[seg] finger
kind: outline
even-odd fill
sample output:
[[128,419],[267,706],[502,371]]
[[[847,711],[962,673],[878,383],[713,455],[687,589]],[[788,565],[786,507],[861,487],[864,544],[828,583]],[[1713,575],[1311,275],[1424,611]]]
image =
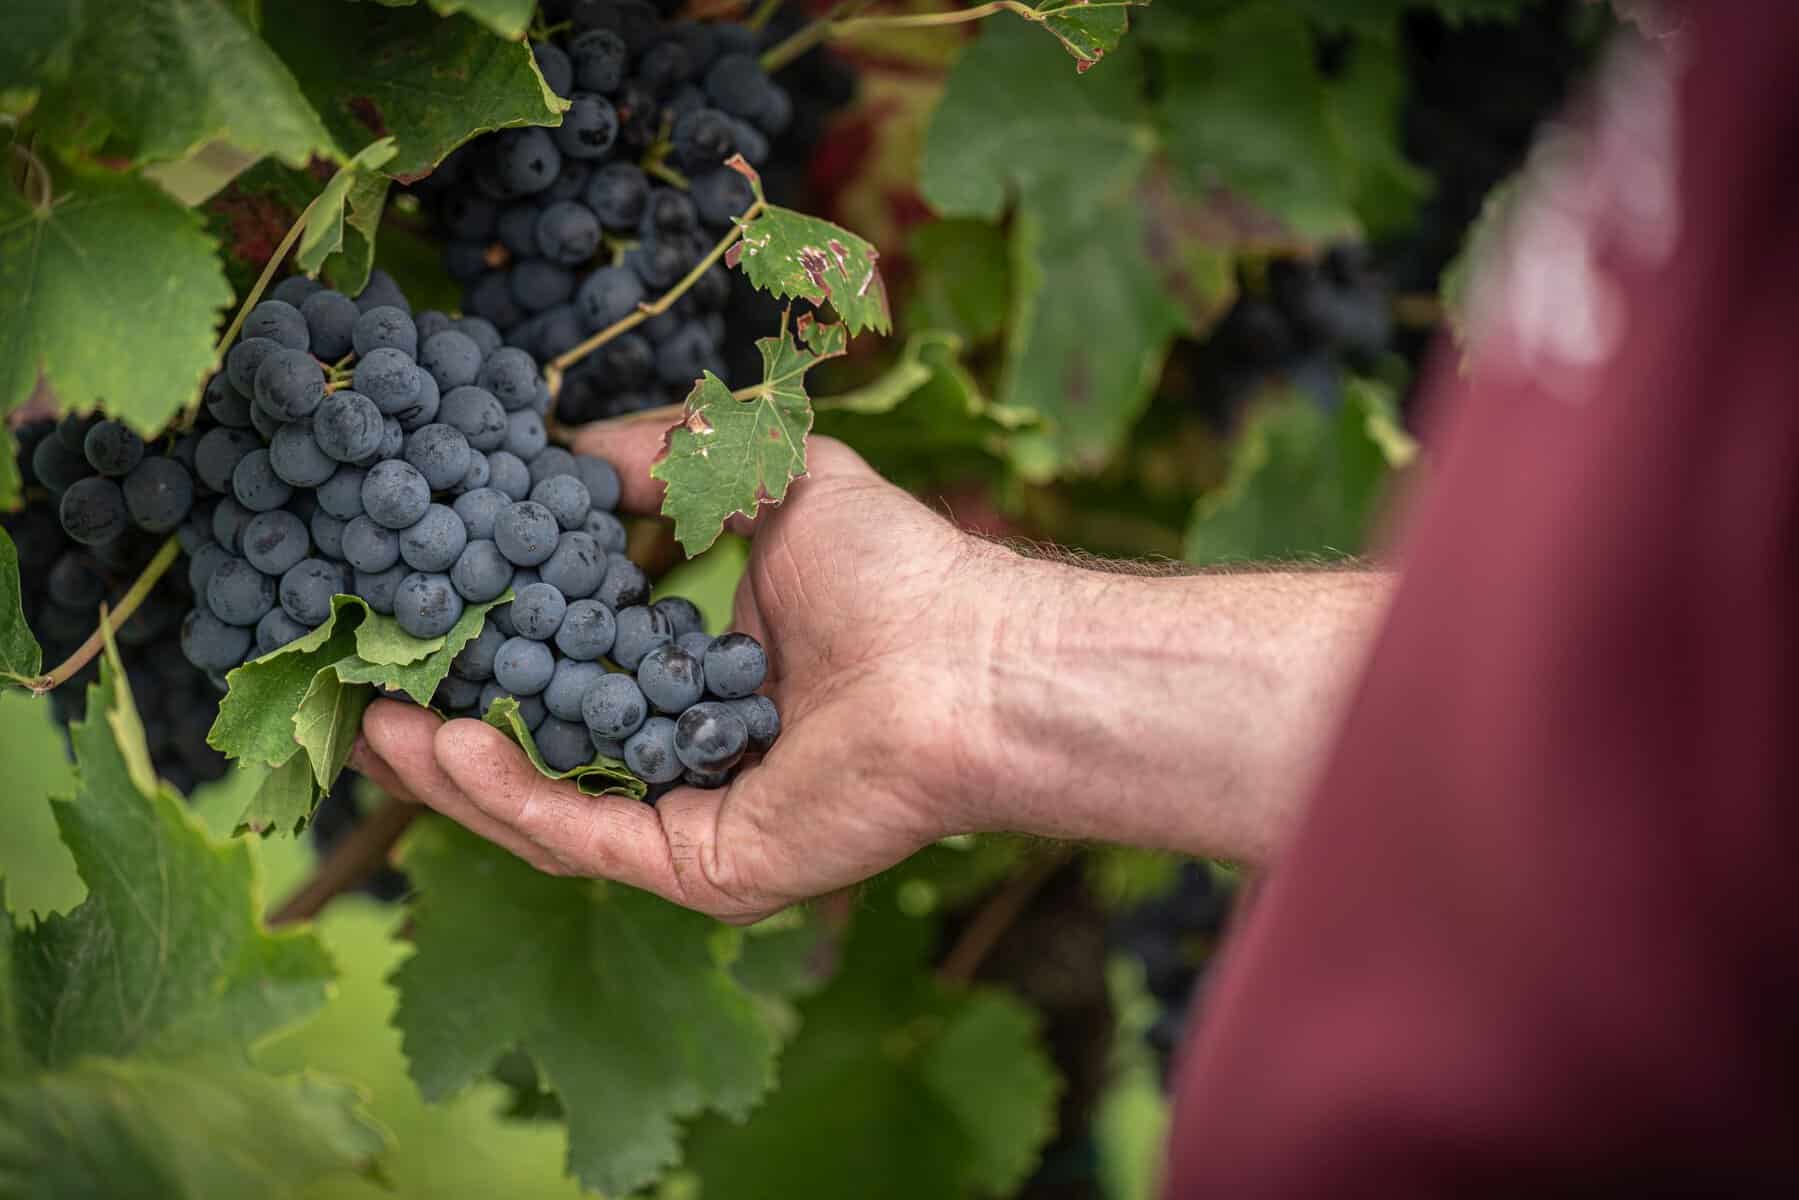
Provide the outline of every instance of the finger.
[[716,846],[712,838],[721,793],[684,789],[669,793],[654,807],[628,797],[587,795],[571,782],[551,780],[514,756],[499,754],[493,739],[505,737],[482,722],[463,720],[446,724],[437,735],[438,760],[460,789],[487,813],[548,851],[571,872],[610,879],[654,893],[676,903],[730,919],[764,912],[714,887],[710,855]]
[[[434,737],[443,723],[429,711],[410,704],[377,699],[364,716],[364,735],[390,780],[414,799],[457,821],[472,832],[504,848],[545,872],[556,872],[557,865],[549,854],[475,805],[438,766],[434,752]],[[368,772],[381,783],[379,774]],[[524,760],[514,746],[512,752]]]
[[418,804],[418,800],[385,760],[375,751],[365,735],[360,735],[353,746],[348,765],[369,779],[386,794],[409,803]]

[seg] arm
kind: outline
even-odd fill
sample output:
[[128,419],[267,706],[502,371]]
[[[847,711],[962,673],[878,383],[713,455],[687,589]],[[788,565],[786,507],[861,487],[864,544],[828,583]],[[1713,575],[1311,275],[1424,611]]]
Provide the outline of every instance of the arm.
[[[1125,841],[1249,858],[1263,856],[1281,837],[1386,587],[1376,576],[1312,574],[1134,578],[1026,558],[957,530],[829,438],[812,441],[809,476],[758,522],[733,621],[771,649],[770,689],[786,726],[771,753],[722,791],[676,789],[652,807],[621,797],[595,799],[539,776],[501,733],[473,720],[442,723],[426,710],[382,701],[371,707],[355,763],[391,791],[426,802],[549,872],[611,877],[729,920],[754,920],[792,902],[861,881],[950,832],[995,830]],[[625,508],[654,513],[660,497],[647,469],[663,435],[653,424],[591,429],[580,448],[612,458],[626,483]]]

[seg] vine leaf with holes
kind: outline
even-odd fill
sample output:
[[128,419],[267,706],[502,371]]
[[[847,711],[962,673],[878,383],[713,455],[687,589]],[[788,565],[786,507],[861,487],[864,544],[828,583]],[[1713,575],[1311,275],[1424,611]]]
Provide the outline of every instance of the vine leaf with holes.
[[691,556],[711,546],[732,514],[753,516],[763,502],[778,503],[785,497],[790,482],[806,472],[805,441],[814,417],[803,378],[819,362],[844,354],[849,336],[841,324],[822,325],[809,316],[801,316],[792,331],[756,342],[763,361],[762,382],[735,394],[715,375],[708,371],[687,398],[681,423],[669,431],[662,456],[652,467],[651,476],[668,484],[661,512],[675,521],[675,536]]

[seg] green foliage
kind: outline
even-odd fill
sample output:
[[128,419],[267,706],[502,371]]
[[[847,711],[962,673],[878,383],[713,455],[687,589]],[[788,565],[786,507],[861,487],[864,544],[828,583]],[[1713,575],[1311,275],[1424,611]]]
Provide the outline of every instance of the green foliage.
[[1236,446],[1228,484],[1199,503],[1186,538],[1185,557],[1201,564],[1351,556],[1363,551],[1378,504],[1395,470],[1409,462],[1415,451],[1409,438],[1398,428],[1390,396],[1375,385],[1354,381],[1343,404],[1333,416],[1296,397],[1272,403],[1254,416]]
[[[360,1113],[351,1090],[312,1079],[278,1080],[249,1069],[246,1058],[253,1042],[315,1009],[323,999],[333,970],[321,947],[308,933],[270,933],[260,925],[260,891],[247,846],[215,843],[169,788],[140,779],[131,763],[148,759],[143,730],[111,653],[88,694],[88,716],[71,727],[80,789],[75,801],[55,804],[56,822],[88,892],[78,907],[22,928],[0,913],[0,1194],[54,1197],[105,1194],[226,1198],[243,1195],[251,1180],[264,1195],[272,1172],[283,1189],[333,1171],[366,1169],[385,1139]],[[220,1138],[234,1153],[219,1154]]]
[[782,1056],[780,1088],[741,1126],[708,1117],[692,1133],[688,1163],[709,1200],[773,1196],[947,1197],[1006,1193],[1021,1183],[1053,1129],[1058,1080],[1038,1045],[1033,1014],[1003,993],[946,989],[922,970],[935,922],[904,914],[893,886],[875,888],[856,912],[834,981],[799,1005],[801,1031]]
[[[252,153],[268,153],[297,166],[314,156],[337,157],[339,148],[302,92],[291,70],[232,5],[222,0],[91,0],[82,6],[79,28],[67,57],[70,70],[44,89],[37,104],[38,130],[64,152],[97,151],[138,163],[179,159],[209,141],[224,141]],[[65,0],[13,0],[29,9],[61,6]]]
[[213,324],[231,296],[209,240],[196,219],[154,186],[133,177],[95,168],[67,168],[42,177],[50,195],[43,203],[0,185],[0,414],[26,403],[42,372],[49,379],[63,408],[86,411],[105,403],[107,412],[146,434],[158,430],[195,394],[214,362]]
[[535,8],[535,0],[430,0],[432,10],[448,16],[463,11],[501,36],[515,40],[523,37]]
[[1107,53],[1116,49],[1128,26],[1126,9],[1139,2],[1147,4],[1147,0],[1038,0],[1034,7],[1041,25],[1054,35],[1068,53],[1076,59],[1078,71],[1086,72]]
[[527,45],[498,39],[467,16],[440,18],[424,8],[387,8],[374,4],[347,5],[316,0],[263,0],[263,34],[293,71],[305,93],[340,146],[361,146],[373,138],[394,137],[396,156],[384,169],[400,180],[424,175],[456,146],[479,133],[511,126],[555,124],[565,103],[547,91]]
[[740,398],[709,371],[688,396],[682,423],[670,431],[666,451],[650,474],[668,484],[661,512],[674,520],[676,537],[691,555],[711,546],[730,515],[753,516],[763,501],[780,502],[790,482],[805,472],[805,438],[813,422],[812,406],[804,385],[804,375],[819,362],[843,353],[848,339],[842,326],[815,326],[803,317],[795,331],[757,342],[763,361],[763,380]]
[[519,744],[540,774],[553,779],[574,781],[581,790],[590,795],[616,794],[640,798],[646,793],[646,785],[629,772],[622,762],[597,754],[591,763],[560,773],[549,767],[543,759],[530,730],[520,715],[518,702],[509,695],[495,700],[483,718],[486,723],[500,730]]
[[305,211],[305,227],[295,251],[295,264],[303,271],[314,275],[332,255],[345,255],[346,266],[339,270],[339,285],[353,295],[365,285],[372,263],[375,228],[383,211],[389,180],[373,173],[393,158],[396,151],[394,139],[389,137],[376,140],[357,154],[336,173]]
[[[510,591],[491,602],[468,606],[446,636],[417,640],[402,631],[392,617],[376,613],[360,597],[338,595],[326,622],[290,644],[234,669],[207,742],[231,759],[282,769],[302,750],[317,790],[327,789],[346,763],[362,713],[379,688],[406,694],[419,704],[429,704],[457,653],[480,632],[488,610],[511,599]],[[240,826],[258,831],[300,831],[308,821],[318,793],[301,786],[298,768],[276,770],[240,817]]]
[[0,528],[0,676],[22,683],[35,678],[41,673],[42,651],[27,625],[22,608],[18,553],[10,536]]
[[450,1096],[480,1078],[503,1052],[516,1047],[528,1053],[559,1097],[569,1126],[568,1166],[589,1187],[618,1193],[646,1185],[678,1158],[679,1121],[709,1110],[740,1121],[773,1082],[775,1042],[751,997],[728,971],[740,934],[637,891],[617,885],[550,877],[458,827],[435,823],[414,835],[404,863],[422,888],[412,922],[415,952],[394,974],[401,1000],[396,1016],[414,1076],[427,1099]]
[[997,336],[1003,329],[1010,290],[1008,248],[1003,230],[982,220],[940,220],[918,227],[911,236],[907,252],[919,272],[907,307],[906,326],[916,330],[942,329],[975,343]]

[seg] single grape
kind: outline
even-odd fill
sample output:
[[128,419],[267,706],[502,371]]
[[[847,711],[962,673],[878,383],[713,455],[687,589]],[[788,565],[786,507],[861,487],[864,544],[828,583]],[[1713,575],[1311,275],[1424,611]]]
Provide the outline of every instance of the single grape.
[[559,446],[551,446],[541,451],[533,458],[528,461],[531,480],[534,487],[546,479],[559,476],[576,476],[574,456],[567,450]]
[[450,570],[451,583],[466,602],[485,603],[502,595],[511,584],[514,571],[512,564],[506,561],[493,541],[487,539],[469,540]]
[[303,637],[309,632],[309,628],[294,619],[282,607],[274,607],[258,623],[255,630],[255,656],[260,657],[283,647]]
[[229,494],[232,490],[233,475],[238,464],[245,455],[261,446],[260,440],[250,430],[230,428],[215,428],[202,436],[195,447],[195,472],[203,484],[213,492]]
[[[542,693],[545,704],[551,715],[565,721],[582,722],[582,703],[587,690],[607,674],[606,668],[596,662],[562,659],[556,662],[551,680]],[[584,741],[589,732],[583,727],[582,732]]]
[[321,559],[310,558],[297,563],[281,576],[278,592],[281,609],[297,622],[309,628],[321,625],[330,615],[332,597],[344,588],[344,577],[337,565]]
[[683,765],[675,751],[676,722],[664,716],[653,716],[644,721],[641,727],[623,742],[623,760],[634,775],[648,783],[670,783],[682,777]]
[[251,519],[243,531],[241,553],[256,569],[269,576],[280,576],[307,556],[310,549],[310,541],[306,525],[294,513],[284,510],[261,512]]
[[240,332],[241,339],[266,338],[286,348],[302,352],[310,351],[310,334],[308,326],[300,310],[293,305],[277,299],[269,299],[258,303],[247,316]]
[[507,496],[510,500],[517,501],[527,500],[532,483],[525,460],[505,449],[489,452],[488,459],[490,470],[488,486]]
[[610,462],[597,456],[585,454],[575,455],[575,473],[588,491],[591,504],[594,508],[610,512],[617,507],[621,492],[621,485],[617,471]]
[[395,602],[400,583],[410,575],[410,569],[397,561],[393,566],[378,572],[355,571],[353,577],[354,593],[364,599],[375,612],[390,616],[394,611]]
[[73,483],[64,493],[59,504],[59,515],[62,527],[69,537],[82,544],[92,546],[112,541],[127,530],[130,522],[123,494],[117,483],[104,477],[91,476]]
[[624,526],[613,514],[596,507],[589,512],[583,524],[583,529],[594,541],[603,554],[607,555],[624,553],[628,544],[628,536]]
[[233,497],[227,496],[220,499],[213,508],[212,531],[215,542],[234,554],[240,550],[243,529],[255,514],[240,504]]
[[302,350],[282,348],[269,353],[257,369],[253,385],[256,406],[268,417],[281,421],[298,421],[310,418],[325,395],[325,380],[323,372],[316,360]]
[[728,769],[741,758],[748,746],[748,729],[742,718],[723,703],[708,700],[690,707],[677,718],[674,743],[675,752],[685,767],[699,772],[714,772]]
[[391,460],[379,463],[369,469],[362,488],[362,501],[365,514],[377,524],[396,531],[410,527],[422,516],[431,503],[431,485],[416,467],[407,462]]
[[410,635],[421,638],[435,638],[446,634],[462,615],[464,604],[446,574],[430,574],[415,572],[401,581],[394,600],[394,615],[401,628]]
[[505,347],[487,356],[477,378],[478,385],[490,393],[510,412],[528,407],[535,395],[540,378],[536,365],[525,351],[512,347]]
[[410,356],[392,347],[380,347],[359,358],[352,377],[354,390],[368,397],[384,415],[396,416],[417,402],[422,388],[422,372]]
[[596,169],[589,179],[582,198],[588,208],[594,212],[605,229],[619,233],[635,231],[648,201],[649,185],[648,178],[636,164],[625,162],[612,162]]
[[182,653],[192,665],[203,671],[214,672],[226,671],[240,664],[251,647],[252,635],[249,629],[223,622],[205,609],[196,607],[182,621],[179,637]]
[[441,396],[435,379],[427,373],[419,372],[420,389],[415,400],[393,416],[404,433],[411,433],[434,421],[441,405]]
[[682,170],[696,172],[716,167],[731,157],[738,150],[731,118],[727,114],[711,108],[703,108],[683,114],[678,118],[673,129],[671,157]]
[[261,407],[253,404],[251,412],[251,424],[261,443],[267,443],[287,423],[266,413]]
[[449,507],[439,504],[431,504],[418,522],[399,533],[401,558],[416,571],[427,573],[447,573],[458,560],[468,542],[467,532],[460,517]]
[[567,54],[557,45],[547,42],[533,42],[532,50],[540,71],[551,90],[559,96],[566,98],[572,93],[574,75],[572,63]]
[[410,305],[396,281],[383,269],[374,267],[364,288],[356,298],[359,309],[365,312],[375,307],[389,305],[396,307],[409,314],[411,310]]
[[456,388],[473,384],[478,376],[482,360],[482,351],[473,338],[459,330],[452,328],[432,335],[425,341],[418,358],[418,364],[431,374],[446,395]]
[[704,617],[693,602],[683,597],[669,596],[656,601],[651,606],[667,619],[677,640],[688,634],[702,632],[705,626]]
[[451,662],[451,671],[477,683],[492,679],[495,660],[500,647],[506,639],[502,633],[490,625],[485,625],[480,633],[464,645]]
[[340,463],[354,463],[379,451],[384,433],[384,417],[372,400],[356,391],[345,389],[327,396],[321,403],[313,419],[311,433],[321,453]]
[[576,476],[564,474],[547,477],[534,485],[529,498],[548,510],[563,530],[578,530],[582,528],[591,503],[586,487]]
[[676,333],[658,345],[656,353],[656,368],[658,379],[670,387],[687,387],[700,377],[717,349],[704,325],[696,322],[682,325]]
[[511,618],[517,636],[539,641],[547,641],[555,636],[566,612],[566,601],[561,592],[549,583],[539,582],[517,589],[511,608]]
[[503,493],[491,487],[484,487],[465,492],[454,500],[452,507],[463,522],[469,539],[489,539],[493,537],[494,521],[500,511],[509,506],[511,502]]
[[471,448],[484,454],[500,450],[505,443],[508,431],[507,415],[497,398],[482,388],[466,385],[454,389],[444,396],[439,412],[440,421],[454,427],[464,435]]
[[283,279],[270,290],[269,295],[271,299],[279,300],[299,308],[305,299],[322,289],[322,285],[314,280],[302,275],[293,275]]
[[511,504],[497,514],[494,524],[494,539],[507,560],[519,566],[534,567],[548,559],[559,542],[560,530],[555,518],[543,505],[528,500]]
[[634,312],[647,295],[642,282],[634,272],[621,266],[606,266],[595,270],[584,279],[575,294],[575,304],[589,333],[597,333]]
[[627,670],[635,671],[645,656],[657,646],[672,642],[673,634],[666,618],[642,604],[616,610],[617,631],[611,655],[612,659]]
[[48,436],[38,444],[31,455],[31,468],[38,480],[54,494],[61,494],[74,484],[92,474],[92,468],[83,452],[70,450],[60,437]]
[[587,731],[582,725],[551,716],[546,716],[533,733],[534,740],[546,765],[558,772],[568,771],[589,764],[594,754]]
[[130,518],[139,528],[151,533],[166,533],[182,525],[192,509],[194,498],[193,480],[186,468],[171,457],[154,456],[144,460],[126,477],[121,489]]
[[522,309],[531,313],[538,313],[565,302],[574,294],[575,277],[567,267],[539,258],[528,258],[514,264],[509,277],[509,285],[513,297]]
[[[537,215],[533,225],[533,251],[554,263],[570,266],[581,264],[592,258],[599,248],[601,237],[600,223],[591,210],[577,202],[564,200],[550,205]],[[572,111],[565,115],[563,129],[567,129]],[[610,105],[601,98],[597,101],[610,110]]]
[[549,131],[539,127],[506,129],[493,138],[493,163],[501,183],[514,196],[533,195],[549,187],[560,172],[562,157]]
[[754,200],[754,194],[748,179],[736,170],[726,167],[719,167],[695,175],[691,182],[692,194],[700,219],[707,225],[715,229],[725,229],[748,209]]
[[647,604],[650,593],[649,583],[644,571],[622,553],[614,553],[607,556],[608,569],[593,597],[617,612],[630,607]]
[[446,490],[458,483],[467,472],[471,451],[467,439],[459,430],[448,424],[427,424],[408,436],[404,450],[405,461],[415,468],[432,490]]
[[299,308],[310,331],[312,354],[326,363],[337,362],[354,349],[353,333],[355,324],[360,314],[354,302],[340,292],[322,289],[308,296]]
[[364,513],[352,519],[345,527],[342,545],[344,558],[356,571],[376,573],[391,569],[400,559],[400,534],[379,524]]
[[688,769],[683,773],[682,782],[689,786],[708,790],[722,788],[728,785],[732,776],[730,768],[714,771],[699,771]]
[[105,476],[118,477],[129,474],[144,458],[145,444],[139,435],[121,422],[114,420],[104,420],[90,429],[84,440],[85,457],[94,470]]
[[569,603],[555,637],[556,648],[570,660],[595,661],[609,653],[616,637],[616,621],[612,610],[592,599],[580,599]]
[[599,93],[613,93],[624,81],[629,53],[625,41],[610,29],[589,29],[568,41],[566,47],[573,69],[575,86],[583,91]]
[[493,354],[503,346],[503,339],[494,324],[482,317],[469,315],[454,320],[452,327],[474,340],[483,357]]
[[747,634],[733,631],[715,639],[707,651],[704,662],[706,684],[711,693],[722,699],[733,699],[750,695],[764,683],[767,667],[766,653],[759,641]]
[[463,478],[452,491],[457,495],[487,487],[492,471],[484,453],[476,452],[471,454],[469,467]]
[[333,516],[321,508],[313,514],[308,523],[308,527],[313,543],[321,555],[335,561],[343,561],[343,536],[348,523]]
[[253,627],[276,602],[275,582],[242,558],[233,556],[218,565],[207,582],[206,604],[216,618],[230,625]]
[[315,439],[312,425],[293,423],[279,429],[271,441],[269,452],[271,469],[284,482],[298,488],[313,489],[328,481],[338,468],[338,461],[324,451]]
[[614,739],[627,739],[643,725],[648,713],[648,704],[634,679],[623,674],[609,674],[594,683],[583,697],[582,708],[583,719],[590,731],[599,736]]
[[[554,132],[554,142],[564,157],[576,160],[598,160],[607,157],[617,140],[620,130],[619,115],[612,102],[604,96],[588,91],[575,94],[561,124]],[[597,246],[598,224],[594,228],[594,241]]]
[[723,702],[727,708],[734,712],[745,722],[750,748],[759,752],[767,750],[778,737],[781,729],[781,721],[778,709],[769,697],[762,695],[753,695]]
[[360,468],[343,466],[328,480],[317,489],[316,496],[320,509],[341,520],[348,521],[363,514],[361,491],[367,472]]
[[517,696],[537,696],[548,684],[554,672],[554,657],[548,646],[539,641],[513,635],[503,643],[496,654],[494,668],[495,680],[509,692]]
[[232,556],[232,551],[210,540],[189,555],[187,575],[190,589],[196,596],[204,597],[211,575],[220,563]]
[[577,599],[591,597],[602,581],[609,566],[605,554],[591,536],[580,530],[562,533],[555,550],[539,569],[543,581],[553,585],[566,597]]
[[671,642],[655,646],[643,656],[637,668],[636,677],[641,690],[656,710],[677,715],[702,699],[705,689],[702,662]]
[[541,417],[530,408],[508,413],[508,434],[503,449],[528,463],[544,452],[548,442],[547,433]]
[[390,305],[380,305],[361,312],[353,326],[352,339],[356,354],[363,356],[380,347],[389,347],[400,351],[409,357],[415,357],[418,349],[417,329],[410,315],[398,308]]
[[464,679],[451,672],[441,681],[433,696],[432,702],[434,706],[453,716],[474,713],[482,691],[481,683]]
[[277,475],[273,467],[270,451],[259,448],[245,455],[239,462],[232,475],[232,492],[238,502],[252,512],[266,512],[280,507],[288,502],[293,492],[292,487]]

